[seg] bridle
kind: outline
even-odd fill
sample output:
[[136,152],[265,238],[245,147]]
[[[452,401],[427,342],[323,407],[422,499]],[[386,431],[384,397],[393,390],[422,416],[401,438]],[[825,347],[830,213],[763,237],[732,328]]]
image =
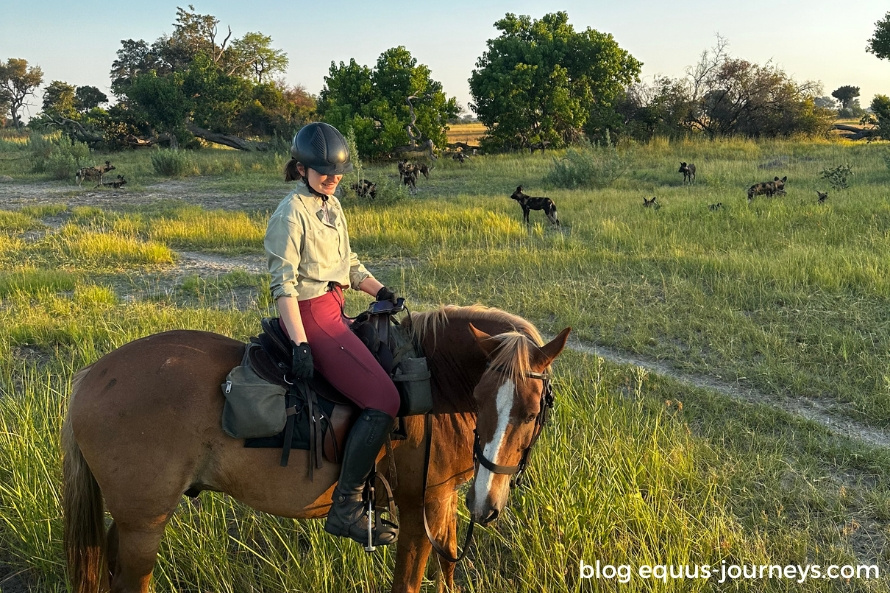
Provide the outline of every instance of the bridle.
[[[543,381],[543,387],[539,410],[535,420],[534,433],[528,446],[524,449],[518,464],[513,466],[499,465],[486,458],[480,444],[478,432],[474,428],[474,463],[476,462],[493,473],[504,475],[512,475],[510,486],[511,490],[521,484],[523,475],[527,467],[531,451],[549,418],[550,411],[553,407],[554,401],[551,382],[549,373],[527,372],[524,377]],[[496,370],[506,374],[506,369],[496,368]]]
[[[550,411],[554,404],[554,397],[549,372],[530,372],[523,373],[523,377],[543,381],[543,387],[539,411],[536,417],[534,433],[529,444],[523,451],[519,464],[512,466],[499,465],[486,458],[479,444],[479,435],[474,427],[473,460],[493,473],[513,476],[510,485],[511,489],[520,486],[530,455],[531,451],[549,418]],[[437,542],[430,531],[426,515],[424,502],[422,511],[425,533],[433,548],[443,559],[449,562],[456,563],[463,559],[471,547],[473,530],[476,522],[471,518],[468,526],[462,551],[455,557]],[[431,450],[432,422],[431,414],[427,413],[425,418],[426,448],[423,477],[422,495],[425,501],[430,454]],[[508,369],[496,366],[493,370],[506,374]]]

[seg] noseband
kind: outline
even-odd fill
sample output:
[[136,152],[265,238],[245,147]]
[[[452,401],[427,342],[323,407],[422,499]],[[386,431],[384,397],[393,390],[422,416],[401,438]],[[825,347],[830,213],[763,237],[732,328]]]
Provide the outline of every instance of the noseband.
[[[524,377],[543,381],[543,388],[539,412],[536,418],[534,432],[530,444],[524,449],[518,465],[511,466],[499,465],[486,458],[480,444],[478,431],[474,428],[474,462],[478,461],[479,464],[493,473],[513,476],[509,487],[514,488],[521,485],[523,475],[527,467],[531,451],[549,418],[549,414],[554,404],[553,392],[549,373],[527,372]],[[506,373],[506,369],[500,367],[493,369],[502,373]]]

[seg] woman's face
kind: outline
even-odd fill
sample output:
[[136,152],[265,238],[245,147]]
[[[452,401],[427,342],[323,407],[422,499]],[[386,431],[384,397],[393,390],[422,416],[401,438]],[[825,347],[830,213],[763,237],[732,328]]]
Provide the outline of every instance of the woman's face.
[[324,175],[311,168],[306,168],[309,185],[316,191],[325,195],[332,195],[336,189],[343,175]]

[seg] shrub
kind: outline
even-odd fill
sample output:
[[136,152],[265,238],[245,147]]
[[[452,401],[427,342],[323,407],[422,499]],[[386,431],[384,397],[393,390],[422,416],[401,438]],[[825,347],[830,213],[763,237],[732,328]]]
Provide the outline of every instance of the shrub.
[[69,179],[74,176],[78,168],[86,165],[90,155],[89,147],[85,144],[77,142],[73,143],[59,134],[46,135],[32,134],[29,140],[29,144],[32,155],[32,171],[38,173],[48,173],[53,179]]
[[198,173],[198,168],[191,155],[183,151],[175,149],[163,149],[152,154],[151,160],[154,171],[160,175],[171,177],[182,177],[190,175],[194,175]]
[[827,180],[833,188],[837,190],[848,188],[847,178],[852,175],[851,165],[845,164],[832,168],[827,168],[821,171],[821,177]]
[[613,146],[608,144],[602,147],[585,143],[579,148],[570,148],[562,159],[554,159],[553,167],[546,177],[546,181],[563,188],[570,189],[585,187],[600,188],[608,186],[620,177],[629,168],[629,161]]

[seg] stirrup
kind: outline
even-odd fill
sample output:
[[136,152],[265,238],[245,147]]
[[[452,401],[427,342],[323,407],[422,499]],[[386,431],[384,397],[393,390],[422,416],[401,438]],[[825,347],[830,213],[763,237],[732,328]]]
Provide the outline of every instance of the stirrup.
[[[365,551],[370,552],[375,551],[376,547],[395,543],[398,539],[399,525],[383,517],[380,512],[373,508],[373,503],[366,504],[360,501],[348,500],[340,504],[347,509],[340,510],[333,507],[327,518],[324,528],[326,532],[336,536],[347,537],[363,545]],[[363,518],[366,526],[360,526]],[[387,541],[382,541],[382,537],[386,537]],[[368,517],[373,515],[373,521]],[[360,511],[356,515],[355,511]]]

